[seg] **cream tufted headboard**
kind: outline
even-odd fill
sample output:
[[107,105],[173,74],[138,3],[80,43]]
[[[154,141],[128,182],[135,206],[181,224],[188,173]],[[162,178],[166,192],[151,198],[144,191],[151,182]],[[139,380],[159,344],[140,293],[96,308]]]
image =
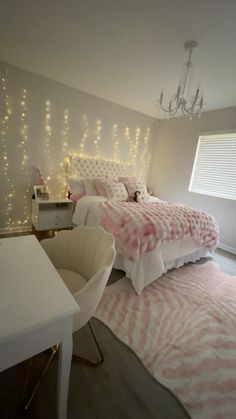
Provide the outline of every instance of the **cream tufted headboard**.
[[134,176],[136,175],[134,166],[130,164],[121,162],[116,162],[112,160],[98,159],[86,157],[81,157],[70,155],[69,158],[69,166],[68,173],[69,177],[74,177],[83,178],[87,177],[91,178],[92,177],[105,177],[110,176],[108,177],[127,176]]

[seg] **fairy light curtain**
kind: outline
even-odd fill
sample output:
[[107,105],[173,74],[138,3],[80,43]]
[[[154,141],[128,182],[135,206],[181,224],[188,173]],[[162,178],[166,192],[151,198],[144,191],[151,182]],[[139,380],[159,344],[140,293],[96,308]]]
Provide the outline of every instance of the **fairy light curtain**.
[[[104,173],[116,176],[123,175],[140,175],[145,178],[150,160],[150,128],[124,126],[112,123],[104,124],[101,118],[90,119],[84,114],[79,116],[78,136],[76,144],[75,133],[75,112],[72,119],[68,108],[56,105],[50,97],[41,98],[42,102],[40,104],[42,110],[41,119],[36,121],[41,130],[37,138],[34,135],[34,113],[32,97],[35,93],[23,86],[11,93],[10,84],[11,79],[5,70],[0,74],[0,156],[1,188],[0,231],[14,231],[29,230],[31,226],[31,199],[36,176],[32,178],[32,166],[36,164],[41,171],[40,175],[51,193],[51,197],[62,198],[66,196],[68,188],[67,156],[71,154],[78,168],[78,162],[87,160],[83,173],[91,174],[91,167],[100,175]],[[39,151],[38,155],[35,155],[34,149]]]

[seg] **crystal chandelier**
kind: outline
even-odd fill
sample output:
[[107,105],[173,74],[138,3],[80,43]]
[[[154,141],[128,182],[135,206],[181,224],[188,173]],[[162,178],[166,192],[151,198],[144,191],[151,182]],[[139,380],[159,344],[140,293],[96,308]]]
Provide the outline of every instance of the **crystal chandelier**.
[[[200,115],[203,110],[204,106],[203,100],[203,96],[200,92],[200,88],[197,88],[194,95],[189,92],[190,88],[190,78],[191,68],[193,64],[191,60],[192,54],[193,49],[198,46],[198,42],[194,41],[189,41],[184,44],[185,51],[188,51],[188,60],[185,64],[183,77],[178,87],[173,99],[168,102],[169,103],[164,103],[164,94],[162,90],[158,104],[159,103],[160,109],[169,114],[170,118],[176,115],[189,115],[191,119],[194,114]],[[187,93],[189,93],[188,98]]]

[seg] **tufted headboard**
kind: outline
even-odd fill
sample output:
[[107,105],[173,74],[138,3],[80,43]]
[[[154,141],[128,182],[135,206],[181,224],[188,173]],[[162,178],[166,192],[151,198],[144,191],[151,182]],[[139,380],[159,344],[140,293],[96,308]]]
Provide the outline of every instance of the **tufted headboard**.
[[76,177],[81,178],[90,177],[105,177],[132,176],[136,175],[134,166],[128,163],[122,162],[118,162],[113,160],[105,159],[100,159],[85,157],[81,157],[70,155],[69,158],[69,166],[68,173],[69,177]]

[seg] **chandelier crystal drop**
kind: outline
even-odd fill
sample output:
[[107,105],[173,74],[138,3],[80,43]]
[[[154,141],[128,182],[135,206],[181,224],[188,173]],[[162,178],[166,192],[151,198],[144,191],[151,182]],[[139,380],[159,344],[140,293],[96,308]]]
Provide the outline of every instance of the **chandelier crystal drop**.
[[187,93],[189,90],[189,85],[191,69],[193,65],[192,61],[191,61],[193,49],[198,46],[198,41],[189,41],[184,44],[185,51],[188,51],[188,60],[185,64],[184,70],[184,74],[182,80],[179,84],[176,92],[173,99],[168,102],[164,102],[164,92],[162,91],[160,95],[159,102],[157,100],[157,107],[159,103],[160,109],[166,113],[168,113],[169,117],[184,115],[189,115],[190,119],[194,114],[198,114],[200,116],[204,108],[203,94],[201,93],[199,87],[196,89],[195,94],[191,94],[187,98]]

